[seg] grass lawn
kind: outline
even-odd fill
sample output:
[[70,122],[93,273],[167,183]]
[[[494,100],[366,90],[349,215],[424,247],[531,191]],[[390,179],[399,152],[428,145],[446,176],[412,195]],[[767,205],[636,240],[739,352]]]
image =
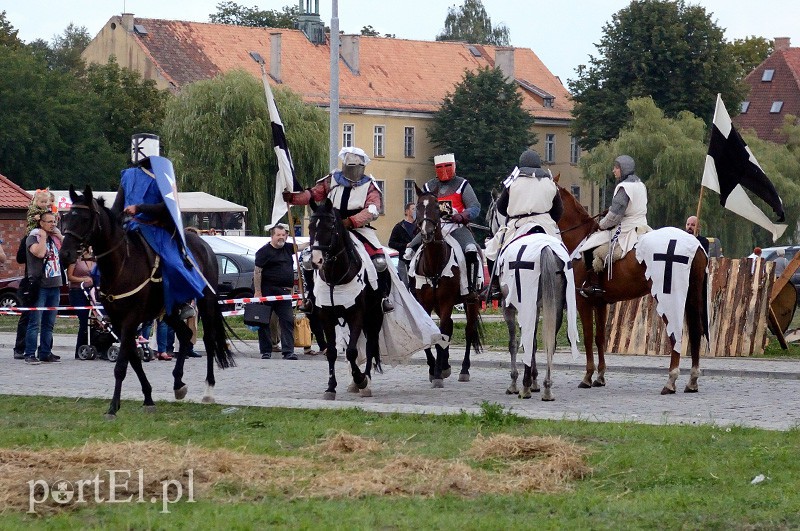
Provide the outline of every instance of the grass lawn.
[[[113,423],[101,419],[107,401],[4,396],[0,404],[0,457],[5,472],[0,478],[2,528],[191,529],[611,529],[659,528],[779,529],[800,527],[800,429],[783,432],[707,426],[659,426],[522,419],[494,404],[484,403],[479,415],[432,416],[370,413],[359,410],[294,410],[160,403],[157,414],[143,414],[135,402],[124,402],[125,415]],[[140,469],[149,485],[144,503],[40,504],[34,514],[27,514],[28,481],[91,478],[110,469]],[[180,501],[163,512],[161,502],[147,503],[150,493],[157,494],[159,483],[174,477],[191,464],[195,503]],[[573,449],[573,473],[562,473],[554,483],[539,483],[539,474],[546,478],[563,469],[563,449]],[[487,454],[474,452],[482,442],[515,440],[526,452],[497,451],[500,444],[490,444]],[[117,499],[125,499],[131,491],[119,490]],[[750,483],[759,473],[766,477],[761,483]]]

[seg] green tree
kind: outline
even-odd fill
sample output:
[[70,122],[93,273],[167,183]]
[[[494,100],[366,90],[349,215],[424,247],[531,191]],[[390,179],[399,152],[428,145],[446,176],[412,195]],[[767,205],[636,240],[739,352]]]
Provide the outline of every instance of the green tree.
[[[636,98],[628,102],[631,119],[621,130],[618,138],[602,143],[581,158],[580,164],[587,178],[613,189],[612,164],[617,155],[628,154],[636,161],[636,174],[646,183],[648,190],[648,223],[654,228],[669,226],[683,227],[686,218],[696,212],[707,148],[707,130],[702,120],[688,112],[679,113],[676,118],[668,118],[656,105],[652,98]],[[704,189],[701,215],[701,233],[721,239],[727,256],[734,257],[746,256],[757,245],[765,246],[771,243],[771,234],[721,206],[718,195],[712,191]],[[795,227],[800,216],[800,186],[788,177],[800,171],[800,162],[786,147],[759,141],[748,134],[748,143],[784,201],[789,227]],[[790,230],[780,240],[788,243],[794,240],[794,231]],[[754,202],[769,214],[770,209],[754,197]]]
[[279,10],[260,10],[257,5],[249,8],[230,1],[217,3],[217,13],[210,14],[209,18],[212,23],[259,27],[282,28],[294,29],[300,11],[297,6],[285,6]]
[[437,41],[463,41],[476,44],[487,44],[499,46],[508,46],[510,41],[510,33],[508,28],[503,24],[493,27],[491,20],[484,7],[481,0],[464,0],[464,4],[460,7],[453,6],[448,8],[448,13],[445,19],[443,32],[435,37]]
[[[211,80],[196,82],[184,88],[179,95],[168,103],[163,130],[182,190],[198,190],[222,197],[248,207],[248,226],[257,234],[270,221],[277,162],[273,147],[270,122],[263,85],[251,75],[243,71],[232,71]],[[298,180],[309,185],[328,171],[328,119],[325,112],[303,102],[300,96],[285,88],[273,88],[276,104],[280,111]]]
[[773,52],[773,42],[763,37],[750,36],[743,39],[735,39],[729,45],[734,62],[738,65],[740,78],[744,78]]
[[380,32],[374,29],[372,25],[366,25],[368,26],[363,26],[360,32],[361,35],[366,36],[380,36]]
[[568,81],[574,102],[573,132],[584,148],[591,149],[603,141],[614,139],[630,116],[625,102],[632,98],[650,96],[668,117],[675,117],[682,111],[689,111],[707,122],[711,121],[717,93],[721,93],[729,109],[737,109],[745,93],[745,88],[739,80],[739,67],[733,60],[730,47],[724,40],[723,30],[716,25],[702,6],[686,5],[683,0],[633,0],[630,5],[613,15],[612,21],[604,26],[604,32],[598,45],[599,57],[590,56],[589,66],[580,65],[577,79]]
[[497,68],[486,68],[475,72],[467,71],[452,93],[448,93],[427,132],[430,141],[443,152],[452,152],[456,155],[457,173],[469,179],[483,206],[488,204],[492,189],[515,165],[521,152],[537,141],[532,129],[535,120],[522,106],[522,97],[517,90],[515,83],[506,81],[502,72]]
[[18,48],[23,45],[22,41],[17,37],[18,32],[8,20],[6,15],[6,11],[2,11],[0,14],[0,47]]

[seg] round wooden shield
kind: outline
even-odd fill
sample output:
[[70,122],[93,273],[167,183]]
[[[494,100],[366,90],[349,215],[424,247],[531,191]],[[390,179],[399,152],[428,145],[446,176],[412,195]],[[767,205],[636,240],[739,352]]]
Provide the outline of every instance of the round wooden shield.
[[[777,321],[780,327],[781,332],[785,332],[788,328],[793,319],[797,300],[797,293],[793,284],[788,282],[773,301],[771,305]],[[769,327],[774,334],[773,326],[770,322]]]

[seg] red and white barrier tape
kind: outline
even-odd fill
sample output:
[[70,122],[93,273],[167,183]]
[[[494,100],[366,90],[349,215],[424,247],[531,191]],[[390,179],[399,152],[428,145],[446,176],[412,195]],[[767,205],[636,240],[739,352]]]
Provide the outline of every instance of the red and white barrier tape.
[[[15,315],[22,311],[43,311],[54,310],[58,311],[77,310],[89,310],[97,308],[102,308],[102,304],[97,306],[69,306],[47,307],[0,307],[0,314],[10,314]],[[227,304],[248,303],[293,300],[298,300],[302,299],[302,295],[297,294],[284,296],[283,295],[273,296],[269,296],[219,300],[219,304]],[[224,312],[223,315],[227,314],[229,312]],[[230,314],[234,316],[239,314]]]

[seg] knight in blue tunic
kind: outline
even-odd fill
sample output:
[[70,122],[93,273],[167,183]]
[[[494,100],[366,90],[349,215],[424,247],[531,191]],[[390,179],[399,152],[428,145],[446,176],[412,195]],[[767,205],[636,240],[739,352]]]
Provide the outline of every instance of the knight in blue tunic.
[[139,232],[156,253],[160,255],[166,313],[170,314],[177,309],[182,320],[194,316],[194,310],[190,304],[192,300],[203,297],[203,289],[207,284],[185,243],[183,227],[177,202],[177,192],[172,166],[169,160],[159,156],[159,138],[154,134],[135,134],[132,141],[131,167],[122,171],[120,184],[112,211],[118,215],[123,212],[133,217],[126,223],[126,230]]

